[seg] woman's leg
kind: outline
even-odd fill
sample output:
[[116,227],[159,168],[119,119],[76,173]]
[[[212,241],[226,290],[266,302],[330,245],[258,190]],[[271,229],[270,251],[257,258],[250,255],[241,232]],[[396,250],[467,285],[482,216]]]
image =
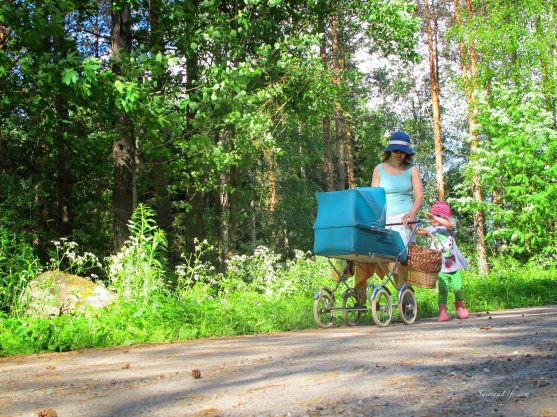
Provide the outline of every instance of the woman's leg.
[[368,280],[374,273],[378,273],[379,269],[376,264],[360,263],[356,262],[355,279],[354,288],[358,294],[359,300],[362,305],[366,304],[367,295],[366,292],[367,288]]

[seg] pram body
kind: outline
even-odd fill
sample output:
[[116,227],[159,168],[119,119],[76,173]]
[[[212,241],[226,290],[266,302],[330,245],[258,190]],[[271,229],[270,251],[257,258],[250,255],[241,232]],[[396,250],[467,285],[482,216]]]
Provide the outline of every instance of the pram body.
[[[343,271],[336,271],[339,278],[334,289],[323,287],[316,293],[314,303],[314,316],[319,327],[329,327],[333,325],[336,311],[341,311],[345,322],[350,325],[357,324],[364,312],[371,310],[375,323],[381,326],[387,326],[392,318],[392,308],[391,293],[387,285],[391,280],[398,264],[406,262],[408,251],[398,232],[386,228],[386,199],[384,189],[379,187],[362,187],[348,190],[316,193],[318,208],[314,229],[314,254],[354,262],[378,264],[386,274],[385,281],[378,285],[368,285],[366,294],[370,304],[370,310],[361,304],[355,290],[349,286],[346,281],[350,276],[348,265]],[[397,305],[402,321],[408,324],[414,323],[417,314],[417,307],[413,287],[404,283],[397,291]],[[342,297],[342,308],[335,305],[335,293],[342,283],[346,287]],[[390,270],[385,265],[391,265]]]

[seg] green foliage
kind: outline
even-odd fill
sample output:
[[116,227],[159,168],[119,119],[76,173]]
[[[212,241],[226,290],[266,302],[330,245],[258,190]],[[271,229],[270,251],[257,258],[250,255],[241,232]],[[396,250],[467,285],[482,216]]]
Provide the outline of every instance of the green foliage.
[[484,204],[491,222],[487,239],[501,241],[503,251],[523,260],[537,256],[541,258],[548,257],[555,262],[557,254],[557,231],[554,219],[557,217],[557,207],[554,203],[557,197],[557,133],[553,127],[553,115],[547,110],[543,92],[536,89],[526,94],[520,94],[517,89],[496,84],[492,88],[489,98],[480,101],[478,119],[483,139],[478,145],[478,149],[468,167],[468,176],[478,172],[487,195],[497,193],[499,199]]
[[26,243],[21,241],[15,234],[0,226],[0,314],[12,312],[14,315],[18,312],[21,296],[28,282],[33,279],[40,270],[40,264],[38,259],[31,246]]

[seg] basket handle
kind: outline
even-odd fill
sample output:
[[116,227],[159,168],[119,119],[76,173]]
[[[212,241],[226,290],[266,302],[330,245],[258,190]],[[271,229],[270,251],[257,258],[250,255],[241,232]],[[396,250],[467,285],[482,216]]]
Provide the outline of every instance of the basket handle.
[[440,251],[437,240],[433,235],[431,232],[424,228],[420,228],[416,230],[416,232],[420,232],[422,231],[429,235],[433,242],[435,247],[435,249],[437,252],[441,252]]

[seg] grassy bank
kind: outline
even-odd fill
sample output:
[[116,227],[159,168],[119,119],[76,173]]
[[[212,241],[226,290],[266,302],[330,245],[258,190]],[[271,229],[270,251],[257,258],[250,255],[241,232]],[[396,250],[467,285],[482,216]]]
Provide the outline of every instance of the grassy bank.
[[[173,341],[310,328],[315,328],[312,312],[313,295],[320,286],[332,284],[326,259],[301,256],[282,265],[275,259],[271,263],[269,253],[263,253],[259,258],[243,259],[243,268],[231,268],[234,275],[213,277],[210,281],[206,276],[174,292],[152,294],[147,298],[121,301],[106,309],[45,319],[3,316],[0,320],[0,356],[51,351],[67,351],[85,348]],[[469,272],[465,273],[466,304],[471,312],[552,304],[557,304],[557,269],[547,270],[522,268],[506,271],[497,271],[484,278],[480,278]],[[437,315],[437,291],[417,288],[416,295],[419,305],[419,318]],[[450,294],[448,304],[452,307],[454,299]],[[366,316],[365,323],[371,322]]]

